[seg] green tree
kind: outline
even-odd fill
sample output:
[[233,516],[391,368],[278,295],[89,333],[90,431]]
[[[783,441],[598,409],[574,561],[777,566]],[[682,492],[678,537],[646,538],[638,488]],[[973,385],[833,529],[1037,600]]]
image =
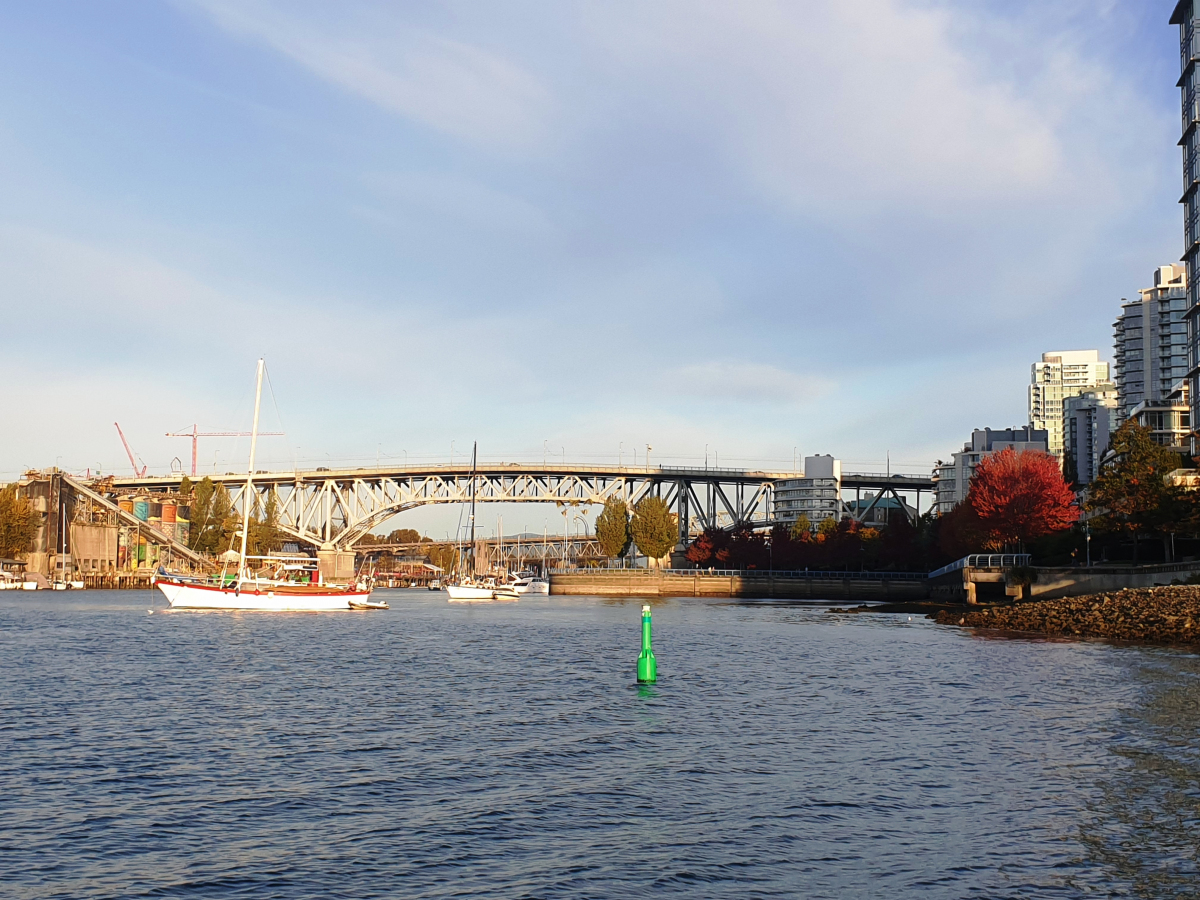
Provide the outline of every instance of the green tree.
[[800,514],[792,525],[789,531],[790,537],[794,540],[803,540],[811,535],[812,527],[811,522],[806,515]]
[[829,516],[818,525],[817,531],[819,535],[829,538],[836,534],[838,530],[838,521],[834,516]]
[[437,566],[447,573],[451,572],[455,568],[457,557],[457,552],[454,547],[444,544],[440,544],[428,549],[427,557],[432,564]]
[[268,495],[262,519],[251,518],[248,545],[248,553],[255,555],[266,555],[279,550],[282,546],[282,535],[278,526],[278,499],[273,490]]
[[209,477],[205,477],[195,488],[195,497],[192,505],[189,547],[198,552],[219,553],[229,549],[232,532],[236,530],[237,526],[228,492],[223,485],[213,483]]
[[645,497],[635,505],[630,529],[633,541],[640,552],[651,559],[659,559],[666,556],[675,545],[678,539],[678,525],[666,502],[659,497]]
[[616,558],[623,557],[631,545],[630,519],[627,504],[619,498],[608,498],[602,511],[595,521],[595,533],[602,553],[607,557]]
[[1116,455],[1114,462],[1104,467],[1091,486],[1085,508],[1095,514],[1089,523],[1097,530],[1132,536],[1134,543],[1134,561],[1137,561],[1138,538],[1158,535],[1163,539],[1165,557],[1170,560],[1170,534],[1184,528],[1183,522],[1187,516],[1187,499],[1181,487],[1167,483],[1164,476],[1180,466],[1180,456],[1154,442],[1149,431],[1130,419],[1113,436],[1111,446]]
[[0,557],[11,559],[30,551],[38,528],[37,515],[32,505],[28,500],[17,495],[17,485],[11,484],[0,490]]

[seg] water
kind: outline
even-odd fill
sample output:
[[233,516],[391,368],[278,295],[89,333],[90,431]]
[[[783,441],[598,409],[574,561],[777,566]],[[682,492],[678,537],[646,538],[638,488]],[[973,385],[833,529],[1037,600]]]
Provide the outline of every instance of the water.
[[1097,644],[989,639],[907,616],[834,616],[814,607],[693,600],[655,603],[656,687],[633,685],[641,602],[556,597],[513,604],[449,605],[439,592],[391,591],[387,613],[247,614],[163,612],[161,598],[146,591],[0,595],[0,894],[6,897],[817,898],[1193,897],[1200,892],[1200,660],[1188,653]]

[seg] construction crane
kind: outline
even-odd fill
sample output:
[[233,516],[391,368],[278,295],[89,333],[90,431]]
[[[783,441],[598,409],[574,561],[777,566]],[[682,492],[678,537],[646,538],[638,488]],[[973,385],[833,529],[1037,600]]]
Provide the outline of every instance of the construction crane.
[[139,471],[135,455],[127,441],[118,423],[114,423],[117,430],[134,472],[135,477],[141,478],[146,476],[147,470],[147,466],[143,465]]
[[[236,432],[229,431],[213,432],[198,432],[195,423],[191,432],[167,433],[167,437],[188,437],[192,439],[191,474],[194,478],[197,474],[198,444],[198,438],[202,436],[206,437],[219,436],[232,436],[236,437],[245,436],[250,436],[251,432],[240,431]],[[282,436],[283,432],[265,432],[259,431],[258,436]]]

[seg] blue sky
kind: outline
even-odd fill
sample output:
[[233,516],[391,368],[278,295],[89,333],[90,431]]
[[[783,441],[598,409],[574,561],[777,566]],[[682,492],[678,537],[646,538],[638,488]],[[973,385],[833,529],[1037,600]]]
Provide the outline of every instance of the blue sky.
[[[682,462],[719,454],[722,464],[791,467],[792,453],[834,453],[856,470],[927,469],[979,427],[1024,423],[1029,364],[1045,349],[1109,348],[1117,306],[1182,251],[1176,41],[1169,2],[670,2],[347,3],[198,0],[186,3],[0,3],[0,305],[5,316],[0,481],[30,467],[126,469],[115,420],[153,471],[165,471],[189,446],[165,431],[248,427],[255,358],[265,355],[275,391],[264,424],[288,433],[265,444],[270,466],[370,463],[378,456],[445,461],[478,439],[485,458],[603,460],[653,444],[655,461]],[[244,445],[215,439],[201,445],[201,468],[240,468]]]

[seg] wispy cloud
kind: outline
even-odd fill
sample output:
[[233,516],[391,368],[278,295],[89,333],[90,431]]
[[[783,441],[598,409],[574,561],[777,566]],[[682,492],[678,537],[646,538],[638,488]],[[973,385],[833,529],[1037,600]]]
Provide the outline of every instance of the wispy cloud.
[[681,367],[671,372],[664,382],[673,394],[694,399],[782,405],[797,405],[815,402],[823,398],[835,388],[835,383],[823,378],[803,375],[764,363],[728,361],[698,363]]
[[[1173,75],[1145,68],[1158,55],[1174,68],[1177,46],[1161,15],[1145,27],[1143,4],[1023,0],[809,0],[409,3],[305,0],[175,0],[183,15],[147,15],[135,5],[63,18],[45,4],[0,5],[0,94],[7,98],[0,134],[0,283],[9,319],[51,319],[70,350],[51,362],[79,376],[47,380],[35,344],[6,346],[11,391],[35,397],[21,441],[52,460],[68,437],[48,426],[96,371],[113,375],[99,386],[152,384],[160,357],[189,377],[182,405],[215,408],[242,389],[255,355],[265,351],[281,392],[301,398],[305,448],[354,455],[381,442],[413,453],[477,435],[490,446],[522,447],[554,438],[572,454],[651,444],[660,452],[792,455],[794,446],[856,458],[960,446],[971,427],[1020,422],[1029,362],[1048,345],[1107,347],[1114,305],[1179,252],[1177,109]],[[106,19],[105,41],[76,41],[87,15]],[[147,435],[165,431],[159,408],[133,406]],[[94,323],[104,323],[114,341],[95,340]]]
[[959,218],[980,201],[1006,205],[1088,188],[1080,169],[1131,148],[1132,141],[1113,126],[1106,135],[1114,141],[1094,147],[1074,125],[1101,104],[1118,104],[1144,128],[1154,117],[1114,92],[1104,72],[1049,36],[1033,38],[1044,64],[1021,80],[1013,76],[977,42],[968,43],[959,19],[979,12],[956,14],[953,7],[886,0],[840,3],[751,0],[736,4],[667,3],[591,7],[589,29],[630,83],[642,84],[646,103],[655,105],[665,120],[717,144],[768,200],[842,221],[902,206]]
[[220,26],[243,38],[258,41],[297,62],[319,76],[382,107],[444,133],[495,149],[527,151],[537,147],[547,134],[551,97],[549,90],[521,66],[493,51],[407,24],[397,16],[367,11],[354,12],[341,4],[300,9],[296,5],[246,0],[194,0],[194,5],[206,11]]

